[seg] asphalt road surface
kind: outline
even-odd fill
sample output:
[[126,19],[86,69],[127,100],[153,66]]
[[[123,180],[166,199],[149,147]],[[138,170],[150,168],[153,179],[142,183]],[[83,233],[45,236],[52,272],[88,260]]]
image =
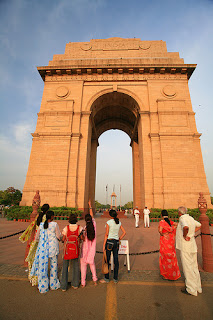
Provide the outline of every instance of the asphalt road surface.
[[32,287],[28,281],[24,280],[13,280],[0,278],[0,320],[40,320],[61,319],[66,320],[70,319],[81,320],[93,319],[108,320],[144,319],[151,320],[184,320],[213,320],[213,283],[206,283],[203,288],[203,293],[196,297],[185,295],[180,291],[182,284],[171,282],[161,282],[121,281],[116,285],[112,281],[108,284],[99,284],[96,288],[92,282],[88,282],[87,287],[76,290],[69,288],[65,293],[60,290],[54,291],[50,291],[44,294],[39,293],[37,287]]

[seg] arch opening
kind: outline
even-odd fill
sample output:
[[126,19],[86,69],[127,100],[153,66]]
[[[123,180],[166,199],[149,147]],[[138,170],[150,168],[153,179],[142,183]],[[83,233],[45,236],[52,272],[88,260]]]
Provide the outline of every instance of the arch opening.
[[97,151],[97,159],[96,178],[95,199],[99,202],[105,205],[108,204],[110,205],[110,195],[112,194],[113,190],[117,196],[117,207],[122,206],[126,203],[133,200],[133,186],[132,153],[132,149],[130,146],[130,139],[128,135],[122,131],[117,129],[115,130],[109,130],[103,133],[99,138],[99,147]]
[[[97,98],[92,104],[90,109],[91,111],[91,138],[90,171],[90,177],[89,196],[91,199],[95,199],[96,179],[96,169],[97,147],[99,143],[101,135],[106,132],[112,130],[120,130],[129,136],[129,140],[131,148],[129,153],[132,153],[132,158],[130,155],[130,168],[131,172],[130,176],[132,188],[131,195],[127,202],[133,200],[134,204],[141,207],[141,194],[140,192],[141,188],[140,184],[141,178],[141,166],[139,160],[139,153],[138,130],[140,114],[139,112],[140,108],[136,100],[128,94],[116,91],[116,92],[105,93]],[[122,162],[122,157],[119,157],[118,161]],[[102,187],[107,184],[107,182],[103,182]],[[120,185],[117,180],[115,184]],[[101,174],[99,170],[99,175]]]
[[92,135],[92,139],[98,139],[102,133],[108,130],[113,129],[118,129],[123,131],[129,135],[130,139],[137,142],[138,138],[137,123],[139,116],[139,107],[137,103],[133,98],[126,94],[119,92],[112,92],[104,94],[98,98],[94,101],[91,107],[91,115],[93,126]]

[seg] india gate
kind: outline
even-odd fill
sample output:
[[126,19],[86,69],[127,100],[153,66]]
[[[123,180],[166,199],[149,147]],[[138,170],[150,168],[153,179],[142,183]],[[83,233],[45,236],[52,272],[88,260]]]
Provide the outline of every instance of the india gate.
[[77,207],[87,213],[88,208],[88,201],[90,197],[94,208],[96,175],[96,158],[99,136],[109,129],[118,129],[123,131],[131,138],[133,174],[133,202],[139,209],[143,209],[145,205],[151,208],[176,208],[181,205],[191,208],[197,207],[198,192],[203,192],[210,206],[210,195],[205,174],[200,144],[200,138],[201,134],[197,132],[194,113],[192,107],[188,85],[188,81],[196,67],[196,64],[185,64],[178,52],[168,52],[165,41],[142,41],[138,39],[109,38],[111,39],[90,40],[90,42],[71,42],[66,44],[65,53],[54,55],[48,66],[38,67],[38,71],[44,82],[44,89],[36,129],[32,135],[33,139],[30,159],[21,205],[31,205],[36,190],[40,191],[42,203],[46,202],[53,206]]

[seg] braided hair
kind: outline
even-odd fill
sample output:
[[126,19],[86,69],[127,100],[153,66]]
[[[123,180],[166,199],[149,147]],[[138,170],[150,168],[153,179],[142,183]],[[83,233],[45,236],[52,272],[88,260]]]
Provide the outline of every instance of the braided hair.
[[119,224],[119,219],[117,217],[117,212],[113,209],[112,208],[109,212],[109,215],[114,218],[115,223],[118,224]]
[[52,220],[50,219],[54,216],[54,212],[52,211],[48,211],[46,214],[46,221],[44,223],[44,229],[47,229],[48,227],[48,220]]
[[37,219],[37,223],[36,221],[38,227],[42,221],[43,216],[44,216],[49,209],[49,204],[45,204],[41,207],[41,211],[43,212],[40,212],[38,218]]
[[95,230],[94,225],[92,220],[92,216],[90,214],[86,214],[85,216],[86,228],[86,232],[88,240],[93,241],[95,237]]
[[171,223],[168,217],[168,213],[167,210],[163,209],[161,212],[161,214],[165,221],[171,226]]

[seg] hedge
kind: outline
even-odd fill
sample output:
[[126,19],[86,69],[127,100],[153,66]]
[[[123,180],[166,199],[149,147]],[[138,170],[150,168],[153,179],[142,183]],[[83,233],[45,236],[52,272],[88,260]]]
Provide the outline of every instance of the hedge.
[[[17,219],[15,220],[22,219],[29,220],[32,212],[33,211],[32,206],[23,206],[21,207],[17,206],[13,206],[8,209],[4,209],[5,216],[7,219],[8,220],[12,220]],[[59,220],[67,220],[70,214],[73,213],[77,215],[79,219],[82,215],[82,211],[81,211],[76,208],[60,207],[51,207],[51,210],[54,211],[55,215],[55,219]],[[41,212],[41,208],[39,208],[38,212]]]
[[[162,209],[156,208],[151,208],[150,211],[150,218],[160,219],[161,217],[161,213]],[[178,214],[178,210],[176,209],[167,209],[169,218],[172,220],[176,220],[179,218]],[[198,208],[192,209],[188,208],[188,212],[195,220],[199,220],[200,213]],[[212,224],[213,222],[213,209],[208,209],[206,214],[209,218],[209,223]]]
[[[7,219],[7,220],[30,219],[30,216],[32,212],[33,211],[32,206],[27,206],[21,207],[17,206],[13,206],[8,209],[4,209],[5,215]],[[68,216],[72,213],[76,214],[79,219],[82,215],[82,211],[78,210],[77,208],[63,207],[51,207],[51,210],[54,211],[56,220],[66,220]],[[151,208],[150,211],[150,219],[154,218],[159,220],[161,217],[161,213],[162,209],[156,208]],[[169,218],[173,220],[177,220],[178,218],[178,210],[176,209],[167,209]],[[199,220],[200,213],[197,207],[194,209],[188,209],[188,212],[194,219]],[[208,209],[207,211],[207,215],[209,219],[210,224],[213,224],[213,209]],[[40,208],[38,211],[41,212]]]

